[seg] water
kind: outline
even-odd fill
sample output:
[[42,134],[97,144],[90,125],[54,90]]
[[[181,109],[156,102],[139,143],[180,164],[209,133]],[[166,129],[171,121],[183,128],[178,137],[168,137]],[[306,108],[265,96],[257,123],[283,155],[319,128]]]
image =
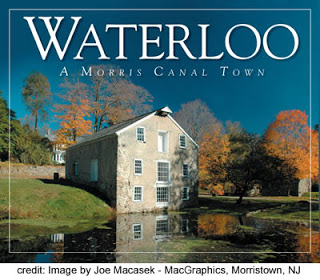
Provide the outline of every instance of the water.
[[[115,219],[101,226],[96,226],[89,230],[79,233],[52,232],[34,233],[32,228],[24,229],[22,225],[14,225],[11,229],[12,236],[22,236],[11,241],[11,251],[21,253],[17,254],[9,254],[5,252],[8,247],[8,240],[0,238],[0,251],[6,253],[0,255],[0,262],[156,262],[319,262],[319,254],[314,253],[319,251],[319,237],[317,228],[312,228],[306,223],[291,223],[277,222],[249,217],[224,214],[155,214],[151,213],[145,214],[134,214],[118,215]],[[312,240],[311,244],[313,253],[302,253],[310,251],[310,234]],[[34,252],[26,254],[22,252]]]

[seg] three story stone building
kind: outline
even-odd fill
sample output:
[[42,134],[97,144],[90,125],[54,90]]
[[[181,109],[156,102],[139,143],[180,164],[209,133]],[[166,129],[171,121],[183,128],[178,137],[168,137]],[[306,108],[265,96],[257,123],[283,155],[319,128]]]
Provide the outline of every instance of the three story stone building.
[[115,207],[118,213],[146,212],[161,210],[176,210],[187,206],[196,205],[198,197],[198,146],[195,142],[171,116],[171,111],[167,106],[160,109],[106,128],[69,147],[66,151],[66,178],[78,183],[88,185],[98,189],[103,192],[110,202],[112,207]]

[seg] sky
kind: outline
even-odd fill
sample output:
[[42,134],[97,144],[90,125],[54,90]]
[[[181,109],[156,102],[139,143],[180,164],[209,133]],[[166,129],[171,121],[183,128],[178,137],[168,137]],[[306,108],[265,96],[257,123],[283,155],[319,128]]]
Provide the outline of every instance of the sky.
[[[134,83],[147,89],[154,98],[153,107],[158,108],[168,105],[172,111],[177,111],[182,104],[199,98],[206,102],[216,117],[222,121],[239,121],[247,131],[262,134],[278,113],[283,110],[300,109],[310,115],[310,75],[312,95],[312,125],[318,123],[319,101],[319,69],[315,66],[320,54],[315,51],[319,45],[319,36],[314,35],[319,29],[319,23],[314,20],[319,14],[318,1],[259,1],[259,5],[252,1],[227,1],[191,1],[163,1],[153,4],[148,1],[121,1],[121,3],[104,5],[103,8],[147,8],[222,9],[239,8],[243,9],[306,8],[312,8],[312,66],[310,74],[310,41],[309,11],[255,11],[251,10],[231,11],[214,10],[180,11],[175,10],[157,11],[52,11],[11,11],[10,24],[11,52],[10,58],[11,76],[10,106],[16,113],[18,118],[22,118],[28,113],[22,101],[21,92],[23,81],[32,71],[39,71],[48,77],[54,97],[54,103],[58,102],[57,96],[61,90],[59,86],[63,79],[58,76],[65,65],[70,74],[79,73],[82,66],[87,67],[94,64],[115,64],[126,71],[142,69],[142,77],[135,76],[131,78]],[[227,53],[225,45],[225,37],[229,29],[240,23],[250,24],[257,29],[261,37],[270,26],[280,23],[292,26],[299,35],[299,48],[295,55],[286,60],[274,60],[267,55],[262,47],[256,56],[249,60],[236,60]],[[160,47],[150,46],[150,54],[154,55],[164,52],[168,57],[168,29],[164,24],[182,24],[188,26],[191,34],[186,44],[195,57],[199,57],[201,52],[201,33],[198,24],[210,24],[208,31],[208,55],[216,55],[224,51],[223,59],[217,60],[190,60],[180,47],[176,46],[176,54],[180,60],[167,60],[167,59],[143,61],[138,59],[141,55],[141,29],[137,33],[129,29],[126,33],[125,49],[128,60],[115,60],[118,50],[118,34],[115,30],[105,33],[105,24],[163,24],[162,33],[155,29],[150,31],[150,38],[160,37]],[[42,60],[24,16],[64,16],[65,19],[58,34],[61,43],[65,41],[72,25],[71,16],[82,16],[81,20],[64,59],[60,62],[54,49],[51,49],[46,60]],[[100,8],[102,4],[91,1],[91,5],[70,1],[57,1],[49,4],[29,1],[27,5],[22,2],[14,1],[10,2],[10,7],[3,3],[1,9],[2,37],[8,38],[8,8]],[[86,48],[83,52],[84,61],[73,60],[87,32],[90,24],[94,24],[105,51],[112,59],[108,61],[97,60],[99,54],[96,48]],[[252,32],[245,28],[238,28],[233,33],[230,40],[233,51],[242,56],[248,56],[255,51],[256,41]],[[268,40],[270,48],[275,55],[286,56],[293,50],[293,39],[290,32],[282,27],[271,32]],[[0,88],[3,92],[3,96],[8,100],[8,44],[0,44],[1,65],[0,72]],[[189,74],[195,69],[199,76],[176,77],[167,77],[171,68],[176,73],[185,68]],[[45,46],[49,38],[41,20],[35,21]],[[59,125],[53,118],[54,113],[50,112],[49,125],[54,131]],[[163,76],[157,77],[152,73],[157,66],[163,67]],[[253,74],[249,78],[244,75],[245,69],[253,69]],[[231,74],[234,69],[239,69],[241,74],[236,77]],[[225,66],[229,67],[224,77],[220,68]],[[258,69],[264,70],[264,76],[257,76]],[[183,32],[175,32],[178,39],[183,36]],[[205,78],[201,76],[203,70],[206,74]]]

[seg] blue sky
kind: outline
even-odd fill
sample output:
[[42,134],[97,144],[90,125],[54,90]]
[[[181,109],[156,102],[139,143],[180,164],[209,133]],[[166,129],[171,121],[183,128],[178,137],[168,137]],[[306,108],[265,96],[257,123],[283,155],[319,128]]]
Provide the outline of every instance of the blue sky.
[[[281,110],[300,109],[309,113],[309,11],[147,11],[102,11],[98,12],[64,11],[11,11],[11,108],[16,111],[18,117],[22,119],[27,112],[21,98],[21,88],[25,77],[31,72],[36,70],[41,72],[48,77],[55,97],[59,92],[61,80],[59,74],[63,66],[67,66],[71,73],[77,73],[82,66],[101,63],[113,63],[124,69],[133,69],[142,68],[143,77],[132,77],[133,82],[147,89],[154,97],[154,108],[169,105],[173,111],[179,110],[180,104],[199,98],[205,101],[219,120],[224,121],[228,120],[239,121],[250,132],[263,133],[267,126]],[[173,24],[178,23],[186,25],[190,28],[191,35],[187,45],[196,57],[200,55],[200,34],[198,24],[210,24],[208,45],[209,55],[215,55],[224,50],[225,55],[220,61],[189,60],[179,47],[176,52],[181,58],[177,61],[169,61],[164,59],[156,61],[138,61],[141,54],[141,34],[137,32],[127,32],[126,54],[129,58],[126,62],[113,59],[117,54],[117,32],[104,33],[104,28],[107,23],[146,23]],[[290,59],[282,61],[276,61],[268,57],[262,49],[255,58],[247,61],[238,61],[226,54],[224,43],[225,34],[233,26],[240,23],[252,24],[262,35],[272,24],[283,23],[291,26],[299,33],[300,44],[298,52]],[[66,38],[67,34],[64,30],[70,30],[70,16],[83,16],[80,28],[77,32],[64,60],[60,61],[52,49],[46,61],[42,61],[30,31],[22,16],[63,16],[67,19],[59,35],[61,39]],[[312,8],[312,19],[319,18],[319,8],[316,1],[278,1],[265,1],[259,4],[252,4],[257,1],[241,1],[241,5],[235,1],[200,1],[196,3],[189,1],[163,1],[153,5],[149,2],[123,1],[119,4],[103,5],[103,8]],[[106,62],[97,61],[98,53],[94,47],[83,51],[84,61],[78,62],[73,60],[90,24],[94,23],[107,53],[112,59]],[[2,26],[7,26],[7,8],[100,8],[103,4],[83,4],[71,1],[67,4],[62,1],[46,4],[42,2],[28,2],[28,5],[14,1],[7,7],[3,6],[1,10],[2,15],[1,20]],[[319,28],[319,22],[313,21],[313,35],[312,108],[312,124],[318,123],[319,85],[319,71],[315,65],[319,58],[315,50],[319,45],[319,38],[315,35]],[[283,29],[277,29],[269,36],[270,48],[278,55],[286,55],[292,51],[293,40],[289,33]],[[234,50],[241,55],[246,56],[251,54],[255,47],[255,39],[248,30],[240,29],[232,35],[231,42]],[[166,73],[171,69],[177,70],[185,68],[189,71],[206,69],[207,77],[155,77],[152,73],[155,66],[162,66]],[[4,90],[3,97],[8,98],[7,66],[8,56],[8,48],[6,44],[0,44],[1,70],[0,89]],[[246,77],[242,75],[234,77],[228,72],[227,77],[222,77],[220,67],[227,66],[231,69],[264,69],[265,73],[264,77]],[[161,34],[161,51],[168,51],[167,29]],[[57,125],[51,116],[49,123],[52,129],[56,129]],[[7,38],[7,32],[3,32],[3,38]],[[46,33],[43,28],[41,33],[44,37]]]

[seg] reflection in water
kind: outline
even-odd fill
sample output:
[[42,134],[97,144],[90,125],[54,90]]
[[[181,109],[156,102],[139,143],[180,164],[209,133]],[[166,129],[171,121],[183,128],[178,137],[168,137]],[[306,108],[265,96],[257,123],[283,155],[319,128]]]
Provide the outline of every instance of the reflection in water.
[[210,237],[216,235],[224,235],[230,233],[230,231],[234,229],[238,224],[239,226],[239,220],[237,216],[233,216],[224,214],[216,214],[214,215],[210,214],[206,214],[198,217],[198,233],[200,237]]
[[[278,253],[282,252],[310,252],[310,228],[305,224],[278,223],[260,219],[222,214],[208,214],[200,215],[182,214],[168,214],[140,213],[117,215],[116,219],[101,227],[80,233],[68,234],[62,232],[49,235],[39,234],[26,237],[24,230],[24,241],[12,240],[11,245],[12,251],[21,252],[46,252],[51,254],[6,254],[0,256],[0,262],[233,262],[319,262],[319,254],[315,253],[319,250],[319,236],[316,228],[312,233],[312,254]],[[0,251],[5,251],[8,247],[7,240],[0,240]],[[208,254],[210,252],[233,252],[226,254]],[[263,252],[274,252],[268,255]],[[255,254],[245,252],[260,252]],[[89,252],[81,254],[75,252]],[[181,254],[173,254],[177,251]],[[199,254],[206,251],[207,254]],[[244,252],[240,255],[236,252]],[[110,252],[104,254],[100,252]]]

